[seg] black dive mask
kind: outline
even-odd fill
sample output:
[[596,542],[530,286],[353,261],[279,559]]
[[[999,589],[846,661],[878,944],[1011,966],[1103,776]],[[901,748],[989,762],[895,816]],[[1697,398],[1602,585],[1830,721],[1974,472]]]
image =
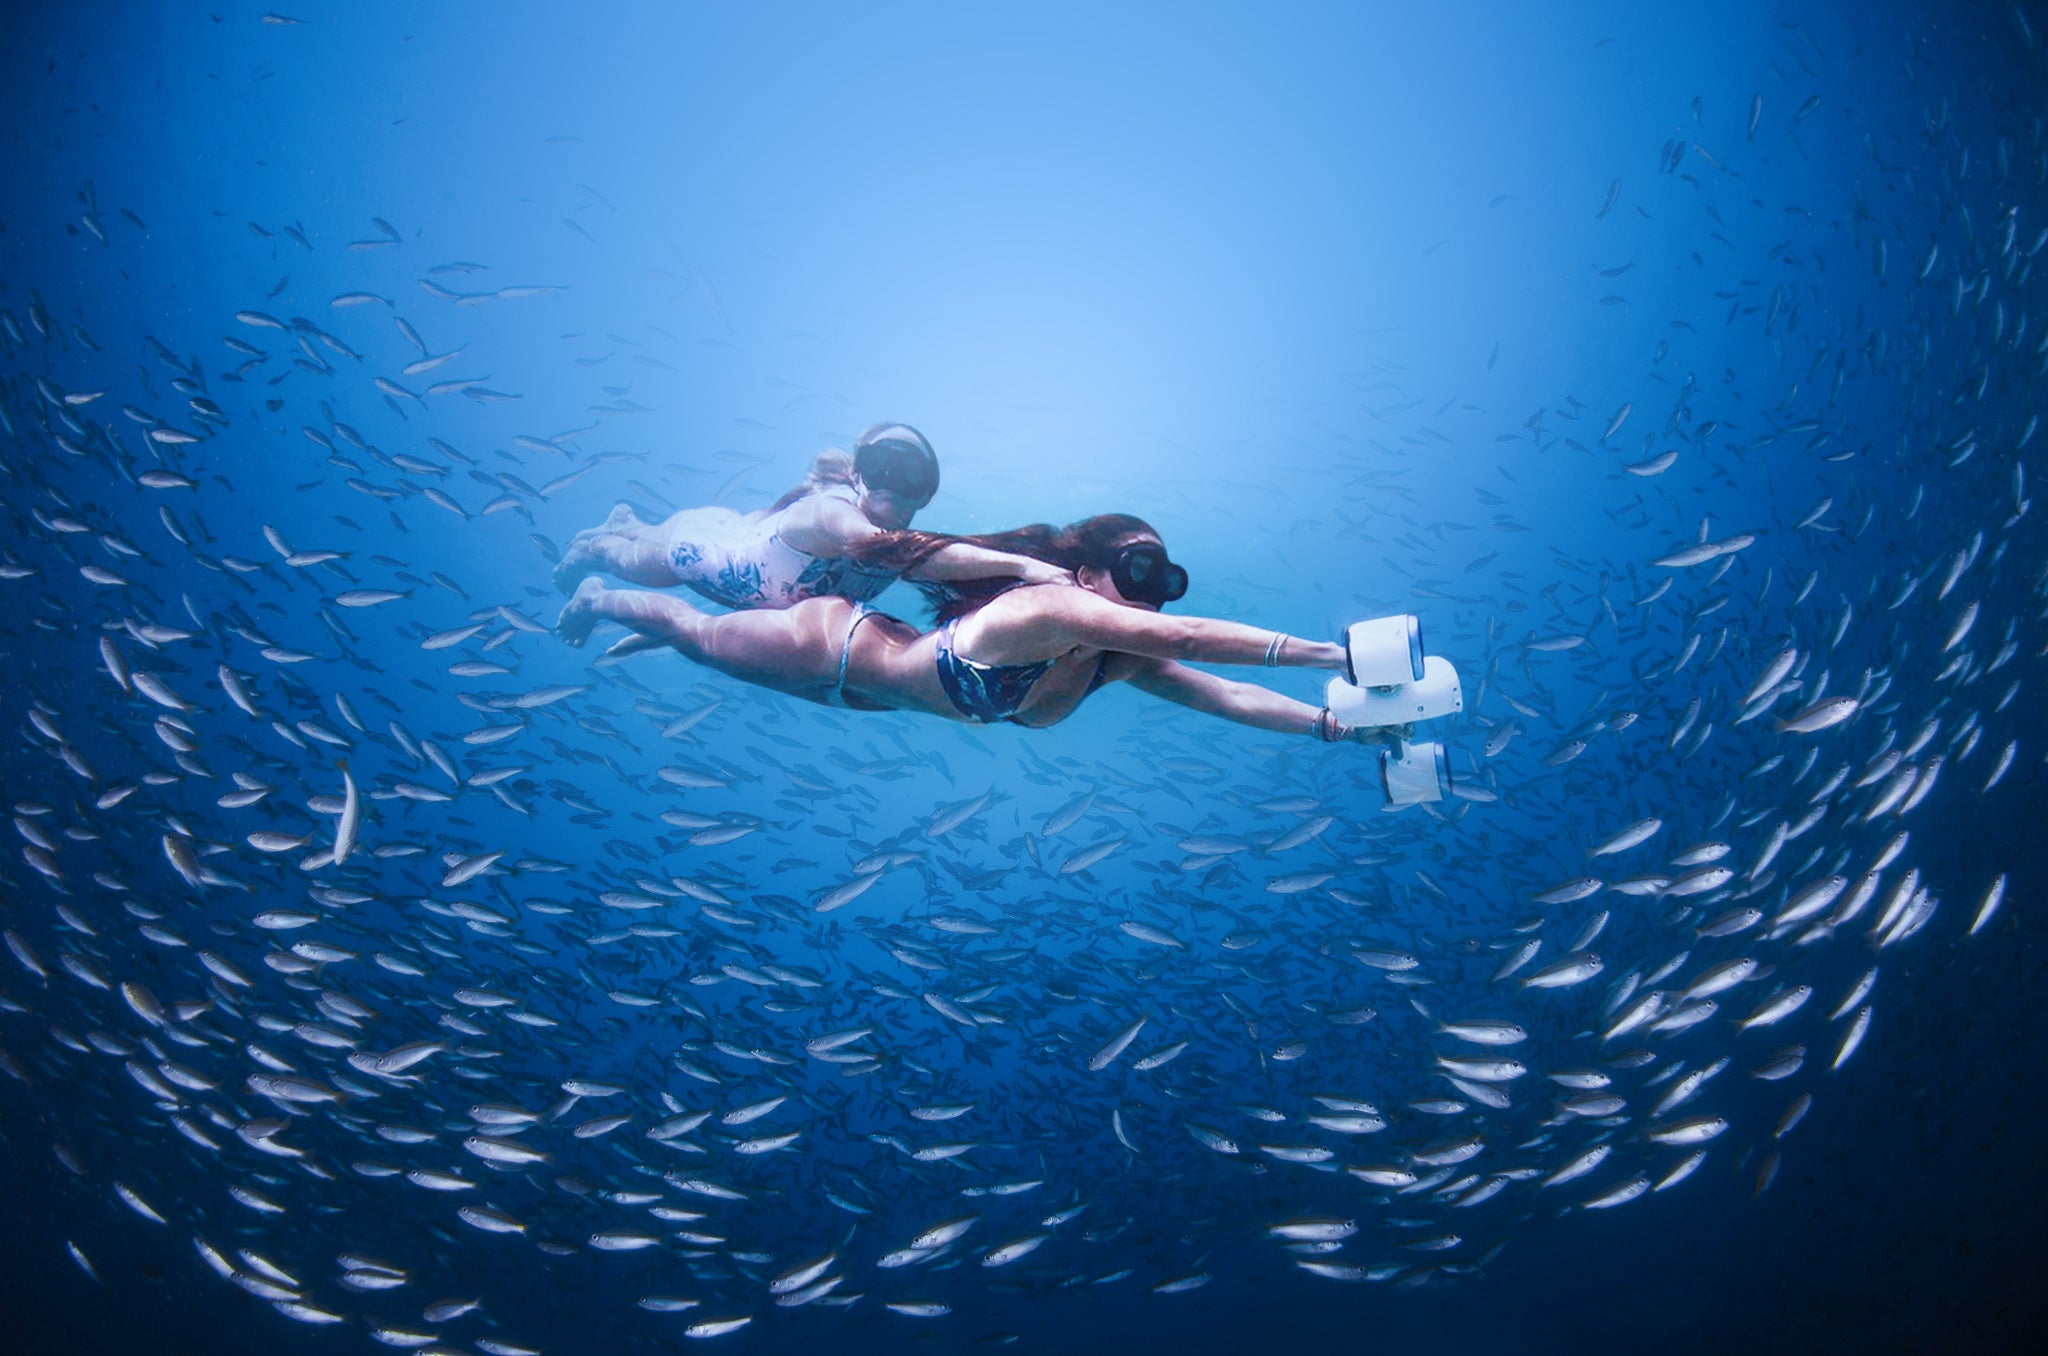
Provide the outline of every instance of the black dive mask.
[[867,488],[892,494],[914,508],[928,504],[938,489],[938,469],[929,453],[903,439],[884,438],[860,447],[856,456],[856,471]]
[[1182,598],[1188,589],[1189,577],[1184,568],[1170,561],[1163,546],[1152,543],[1141,543],[1124,547],[1117,555],[1110,568],[1110,575],[1120,594],[1131,601],[1159,606]]

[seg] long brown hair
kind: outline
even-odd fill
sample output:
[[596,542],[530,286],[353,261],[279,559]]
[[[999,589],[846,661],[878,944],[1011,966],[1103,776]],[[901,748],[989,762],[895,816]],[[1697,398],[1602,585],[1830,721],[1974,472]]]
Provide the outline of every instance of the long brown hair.
[[[1102,514],[1060,527],[1039,523],[999,532],[961,536],[908,529],[881,533],[854,544],[855,561],[900,576],[945,547],[957,542],[1036,559],[1075,572],[1085,566],[1109,569],[1121,547],[1138,537],[1161,541],[1160,534],[1146,521],[1128,514]],[[1014,576],[1000,575],[977,579],[940,582],[914,581],[933,606],[936,620],[942,623],[973,611],[1016,584]]]

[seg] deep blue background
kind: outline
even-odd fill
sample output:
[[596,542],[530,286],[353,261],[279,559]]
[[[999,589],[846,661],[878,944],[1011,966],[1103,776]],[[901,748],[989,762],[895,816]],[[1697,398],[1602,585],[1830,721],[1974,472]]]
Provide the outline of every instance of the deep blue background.
[[[1981,334],[1943,324],[1952,261],[1995,248],[1997,214],[2015,206],[2022,251],[2048,219],[2038,175],[2043,58],[1993,6],[1713,6],[1682,14],[1590,5],[1542,18],[1505,4],[1404,13],[1348,6],[954,13],[935,5],[858,11],[358,6],[263,25],[260,7],[90,7],[10,18],[0,300],[19,318],[30,287],[104,350],[66,354],[62,384],[130,401],[146,334],[216,370],[236,309],[312,316],[372,358],[334,389],[287,381],[282,413],[241,416],[204,467],[228,478],[195,503],[229,550],[264,557],[259,521],[308,546],[337,540],[336,511],[369,525],[360,546],[550,616],[541,535],[560,543],[616,500],[764,504],[818,447],[881,417],[914,421],[939,444],[947,481],[928,521],[963,529],[1127,507],[1152,517],[1196,576],[1190,607],[1320,635],[1362,610],[1424,610],[1438,648],[1525,701],[1555,694],[1556,730],[1521,737],[1526,800],[1472,807],[1457,836],[1401,819],[1410,864],[1492,895],[1469,907],[1497,922],[1613,825],[1656,811],[1696,839],[1753,755],[1676,768],[1644,754],[1573,782],[1534,756],[1684,635],[1663,625],[1574,668],[1512,652],[1526,636],[1597,627],[1569,562],[1634,561],[1615,605],[1650,588],[1647,560],[1695,535],[1770,528],[1731,590],[1825,571],[1808,615],[1749,611],[1718,685],[1746,684],[1781,633],[1812,639],[1838,593],[1858,601],[1853,665],[1881,663],[1900,637],[1937,650],[1947,612],[1889,622],[1863,592],[1990,529],[2031,393],[2014,369],[1981,412],[1949,419],[1949,392],[1974,386]],[[1612,1213],[1535,1221],[1478,1280],[1411,1292],[1331,1285],[1273,1267],[1192,1293],[1000,1297],[922,1334],[884,1314],[812,1315],[726,1341],[765,1351],[788,1339],[887,1352],[916,1335],[948,1350],[1009,1330],[1036,1349],[1237,1351],[1286,1344],[1554,1351],[1625,1341],[1676,1351],[2027,1349],[2040,1327],[2042,1034],[2037,1004],[2041,723],[2024,696],[1969,775],[2010,731],[2023,751],[1996,800],[1980,802],[1959,770],[1914,821],[1916,860],[1947,901],[1934,927],[1887,964],[1871,1041],[1827,1085],[1766,1196],[1718,1157],[1687,1191]],[[46,1145],[86,1094],[5,1084],[1,1297],[16,1350],[363,1351],[363,1334],[291,1327],[201,1270],[186,1245],[71,1187]],[[606,418],[581,448],[638,453],[517,514],[455,520],[409,503],[401,532],[322,469],[298,431],[318,402],[396,449],[431,431],[469,450],[584,426],[617,381],[649,412]],[[1021,781],[1022,751],[1128,768],[1158,742],[1234,764],[1232,734],[1168,720],[1116,693],[1052,735],[912,733],[963,770],[957,786],[921,771],[886,833],[994,783],[1024,828],[1067,794]],[[367,379],[413,358],[378,305],[331,311],[327,297],[360,289],[393,297],[435,350],[471,348],[432,377],[487,374],[519,402],[388,410]],[[1901,351],[1928,326],[1936,358],[1919,387],[1868,373],[1821,411],[1807,366],[1816,343],[1853,351],[1873,324]],[[1688,373],[1702,385],[1695,415],[1736,427],[1658,480],[1617,479],[1613,465],[1669,446],[1664,414]],[[39,694],[103,682],[90,646],[9,628],[6,658]],[[591,834],[558,808],[477,831],[583,867],[596,863]],[[1979,627],[2021,617],[2022,666],[2039,647],[2030,520]],[[423,268],[460,257],[490,265],[445,286],[561,285],[562,293],[456,309],[418,291]],[[1855,463],[1730,446],[1805,413],[1825,414]],[[571,1293],[552,1303],[556,1330],[640,1341],[653,1329],[614,1295],[583,1309]],[[418,652],[364,622],[393,693],[450,728],[460,709],[397,683]],[[1794,537],[1790,526],[1824,495],[1879,524],[1853,544]],[[1496,870],[1469,831],[1489,816],[1553,856]],[[883,756],[891,729],[802,717],[805,738]],[[1986,880],[2011,873],[2005,917],[1985,938],[1958,940]],[[528,642],[522,682],[581,682],[583,658]],[[153,501],[106,490],[109,513],[160,552]],[[1933,450],[1964,425],[1982,426],[1987,451],[1952,477]],[[48,768],[10,753],[9,799],[51,794]],[[1782,284],[1802,307],[1796,333],[1745,311]],[[739,706],[715,748],[734,759],[772,712]],[[1613,697],[1668,730],[1686,690]],[[705,681],[666,657],[629,672],[665,692]],[[59,1241],[88,1234],[106,1291],[77,1274]],[[115,246],[77,229],[88,180]],[[1118,864],[1100,893],[1147,891],[1146,870]],[[895,881],[868,897],[877,918],[917,902]],[[1934,241],[1946,256],[1934,289],[1908,287]],[[1471,723],[1453,741],[1461,772],[1482,773]],[[468,608],[445,599],[410,621],[452,626]],[[377,216],[404,244],[354,252]],[[10,863],[9,910],[42,888]],[[1429,899],[1407,886],[1408,922],[1433,928]],[[1597,435],[1624,401],[1634,414],[1609,448]],[[17,407],[35,402],[26,365],[9,368]],[[584,777],[528,747],[542,777]],[[214,587],[211,575],[172,566],[178,588]],[[1882,284],[1867,253],[1873,233],[1890,246]],[[303,623],[306,595],[268,593]],[[1196,817],[1159,795],[1147,815]],[[2001,137],[2021,169],[1993,174]],[[1160,1198],[1163,1230],[1188,1207]]]

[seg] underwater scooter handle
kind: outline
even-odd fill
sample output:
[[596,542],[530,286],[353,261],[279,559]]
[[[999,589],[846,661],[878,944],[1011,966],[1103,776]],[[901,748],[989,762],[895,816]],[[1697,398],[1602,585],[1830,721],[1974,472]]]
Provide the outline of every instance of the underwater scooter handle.
[[[1326,686],[1325,703],[1329,717],[1356,737],[1376,738],[1391,745],[1380,752],[1379,769],[1382,788],[1389,805],[1402,806],[1440,801],[1454,792],[1446,751],[1437,740],[1410,741],[1411,727],[1417,722],[1462,711],[1462,686],[1454,665],[1440,657],[1419,655],[1419,627],[1395,627],[1388,623],[1415,622],[1412,616],[1361,623],[1347,630],[1347,652],[1355,652],[1376,644],[1381,648],[1364,667],[1369,676],[1393,678],[1388,682],[1364,685],[1333,677]],[[1407,665],[1407,655],[1393,651],[1393,642],[1413,640],[1418,658],[1412,666]],[[1391,660],[1398,660],[1414,677],[1405,677]]]
[[1364,687],[1333,676],[1326,685],[1325,702],[1335,720],[1347,728],[1401,726],[1462,711],[1462,687],[1454,665],[1438,656],[1429,656],[1422,662],[1420,675],[1416,680]]

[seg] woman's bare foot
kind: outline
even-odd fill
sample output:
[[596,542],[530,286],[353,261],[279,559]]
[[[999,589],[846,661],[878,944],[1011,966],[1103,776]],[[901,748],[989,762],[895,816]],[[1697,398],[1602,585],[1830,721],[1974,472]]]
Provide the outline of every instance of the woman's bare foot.
[[596,601],[608,591],[601,581],[594,577],[588,577],[583,579],[558,617],[555,630],[565,642],[579,648],[586,643],[596,623],[601,620]]
[[627,536],[644,526],[630,506],[622,502],[616,505],[602,525],[575,534],[554,570],[554,582],[559,591],[568,592],[589,576],[611,569],[611,557],[603,542],[606,538]]

